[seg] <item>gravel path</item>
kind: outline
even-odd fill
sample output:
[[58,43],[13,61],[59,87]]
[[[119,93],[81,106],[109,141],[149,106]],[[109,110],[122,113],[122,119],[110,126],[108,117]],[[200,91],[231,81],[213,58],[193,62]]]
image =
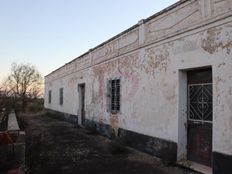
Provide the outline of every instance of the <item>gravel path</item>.
[[89,134],[85,129],[79,128],[71,124],[58,120],[44,116],[35,116],[25,115],[20,118],[24,120],[26,135],[26,163],[29,174],[97,174],[194,174],[193,172],[177,167],[165,167],[155,158],[149,155],[130,149],[128,153],[115,155],[111,154],[109,149],[110,145],[110,140],[98,135]]

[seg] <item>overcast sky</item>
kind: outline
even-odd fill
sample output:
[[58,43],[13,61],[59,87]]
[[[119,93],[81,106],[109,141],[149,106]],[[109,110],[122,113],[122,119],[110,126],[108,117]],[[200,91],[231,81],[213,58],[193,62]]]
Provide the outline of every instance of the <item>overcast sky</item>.
[[176,2],[178,0],[0,0],[0,79],[6,76],[9,71],[12,62],[23,63],[30,63],[36,66],[39,71],[44,75],[46,75],[71,60],[112,37],[135,24],[140,20],[146,18]]

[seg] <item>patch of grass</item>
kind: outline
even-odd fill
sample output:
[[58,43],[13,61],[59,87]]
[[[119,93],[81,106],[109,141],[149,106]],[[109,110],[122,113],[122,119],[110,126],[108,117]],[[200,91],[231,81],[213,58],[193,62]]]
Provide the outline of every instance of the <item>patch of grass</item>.
[[128,151],[126,140],[125,137],[116,137],[115,139],[110,142],[108,147],[111,154],[116,155],[123,154],[127,154],[129,153],[129,149]]
[[63,122],[64,118],[64,115],[62,114],[50,113],[52,112],[48,112],[44,115],[47,117],[54,118],[55,119],[62,120]]
[[16,164],[16,160],[15,162],[14,157],[13,151],[11,147],[12,146],[0,146],[0,171],[6,171],[8,170]]
[[31,132],[26,133],[26,161],[25,161],[27,166],[29,167],[29,170],[35,166],[37,165],[38,161],[42,146],[42,134],[41,130],[37,129],[32,129],[34,130],[28,130]]
[[95,123],[93,122],[86,124],[85,127],[88,132],[88,134],[90,134],[94,135],[98,134],[97,128]]

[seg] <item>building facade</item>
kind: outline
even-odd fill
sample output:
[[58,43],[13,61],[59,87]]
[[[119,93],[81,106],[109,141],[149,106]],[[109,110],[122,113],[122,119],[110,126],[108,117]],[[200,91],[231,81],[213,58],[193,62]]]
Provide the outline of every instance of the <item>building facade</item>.
[[54,71],[45,77],[45,108],[64,114],[66,118],[81,125],[94,124],[102,134],[109,137],[122,136],[126,138],[128,145],[158,157],[169,162],[184,162],[188,160],[188,164],[199,164],[212,168],[213,173],[223,174],[232,172],[232,0],[182,0],[149,18],[140,21],[134,26],[103,43]]

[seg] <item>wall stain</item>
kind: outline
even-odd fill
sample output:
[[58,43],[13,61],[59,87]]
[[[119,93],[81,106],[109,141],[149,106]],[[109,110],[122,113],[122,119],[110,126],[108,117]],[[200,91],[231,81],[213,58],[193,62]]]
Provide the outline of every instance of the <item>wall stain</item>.
[[[129,85],[130,84],[131,84],[128,89],[126,94],[122,95],[122,98],[120,98],[124,101],[128,101],[135,96],[139,88],[139,81],[138,74],[137,70],[139,66],[138,59],[138,53],[135,53],[135,54],[128,56],[125,57],[117,60],[118,63],[117,70],[114,75],[122,78],[123,81],[130,81]],[[116,69],[115,65],[113,68]]]
[[168,59],[170,52],[169,54],[168,47],[165,45],[160,48],[156,49],[153,48],[146,50],[145,60],[146,59],[148,60],[144,63],[148,65],[146,66],[145,64],[145,72],[148,74],[152,73],[153,76],[155,76],[155,71],[157,70],[161,71],[165,71],[166,73],[167,69]]
[[104,120],[102,114],[99,118],[99,124],[104,124]]
[[114,131],[115,136],[118,136],[119,124],[118,116],[114,114],[111,114],[110,119],[110,125]]
[[[216,76],[214,80],[215,82],[215,86],[216,94],[216,98],[220,98],[220,96],[223,92],[222,88],[223,90],[222,86],[224,86],[225,80],[221,78],[223,77],[218,76],[217,77]],[[219,99],[218,102],[219,105],[221,103]]]
[[183,54],[183,53],[193,51],[198,49],[198,41],[196,39],[190,40],[179,39],[178,41],[181,43],[179,44],[175,47],[173,49],[173,53],[174,55]]
[[226,65],[226,63],[224,61],[222,64],[221,62],[218,66],[218,68],[222,68],[221,67]]
[[[231,53],[232,45],[232,38],[231,36],[232,32],[230,31],[223,31],[225,33],[222,33],[222,29],[223,28],[212,28],[208,30],[207,31],[207,35],[205,39],[202,39],[201,43],[201,47],[207,52],[211,54],[218,52],[219,49],[226,49],[227,54],[229,54]],[[228,39],[226,40],[220,40],[222,34],[226,35],[224,37]]]
[[[99,66],[95,68],[94,67],[93,72],[94,80],[92,84],[92,103],[99,104],[99,102],[102,103],[101,107],[103,108],[103,103],[104,102],[100,102],[100,100],[102,101],[104,96],[103,93],[104,95],[104,84],[105,86],[104,82],[105,68],[104,66]],[[98,91],[95,91],[94,89],[95,85],[93,84],[98,83]]]

